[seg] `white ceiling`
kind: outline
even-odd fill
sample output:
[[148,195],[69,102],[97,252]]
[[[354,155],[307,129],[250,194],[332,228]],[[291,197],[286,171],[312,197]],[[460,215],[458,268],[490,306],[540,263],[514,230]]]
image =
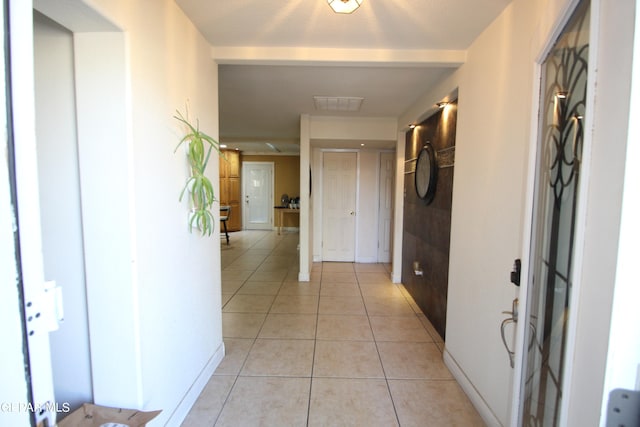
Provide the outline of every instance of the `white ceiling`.
[[[483,29],[502,11],[511,0],[365,0],[362,6],[351,15],[340,15],[333,12],[324,0],[175,0],[212,45],[212,55],[219,65],[220,139],[231,147],[238,147],[248,152],[276,152],[264,143],[269,142],[281,152],[298,152],[300,114],[323,115],[350,115],[368,117],[399,117],[423,93],[458,67],[466,49]],[[315,95],[364,97],[360,112],[339,113],[315,111],[313,99]]]

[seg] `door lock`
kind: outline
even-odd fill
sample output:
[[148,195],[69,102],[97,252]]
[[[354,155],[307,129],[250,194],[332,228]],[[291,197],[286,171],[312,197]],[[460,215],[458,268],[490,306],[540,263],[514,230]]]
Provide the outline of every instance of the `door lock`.
[[521,282],[521,260],[519,259],[515,259],[512,271],[510,273],[510,282],[519,287]]

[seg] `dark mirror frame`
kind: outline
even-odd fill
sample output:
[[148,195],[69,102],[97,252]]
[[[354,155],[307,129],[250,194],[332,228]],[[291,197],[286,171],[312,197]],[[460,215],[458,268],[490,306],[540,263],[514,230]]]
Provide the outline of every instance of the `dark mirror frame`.
[[[428,205],[433,201],[436,192],[438,168],[436,156],[436,152],[430,142],[427,142],[419,152],[416,160],[415,175],[415,187],[417,196],[421,199]],[[429,173],[428,182],[425,188],[420,188],[419,177],[423,172],[420,171],[428,164],[429,168]]]

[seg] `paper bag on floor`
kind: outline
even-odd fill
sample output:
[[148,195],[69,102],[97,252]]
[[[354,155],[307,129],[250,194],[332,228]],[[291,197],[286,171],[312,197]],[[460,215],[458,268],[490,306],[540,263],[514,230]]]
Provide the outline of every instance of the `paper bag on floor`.
[[160,413],[161,410],[144,412],[132,409],[128,409],[114,408],[85,403],[82,407],[75,411],[59,422],[57,423],[58,427],[143,427]]

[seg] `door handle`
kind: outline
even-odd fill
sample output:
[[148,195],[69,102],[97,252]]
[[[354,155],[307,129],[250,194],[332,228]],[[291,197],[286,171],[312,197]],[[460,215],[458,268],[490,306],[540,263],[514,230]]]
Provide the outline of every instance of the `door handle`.
[[350,215],[353,216],[355,215],[355,212],[354,211],[350,211]]
[[503,314],[506,314],[510,316],[502,321],[500,328],[500,332],[502,341],[505,348],[508,354],[510,366],[513,369],[515,365],[515,351],[510,348],[507,342],[505,334],[505,328],[508,324],[512,323],[516,324],[518,321],[518,297],[512,301],[512,311],[503,311]]

